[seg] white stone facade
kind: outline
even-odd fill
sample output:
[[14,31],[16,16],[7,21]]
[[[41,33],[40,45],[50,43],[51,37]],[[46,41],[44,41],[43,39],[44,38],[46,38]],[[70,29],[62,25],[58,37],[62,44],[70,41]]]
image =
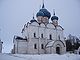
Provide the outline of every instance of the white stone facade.
[[[50,53],[48,54],[52,53],[56,53],[56,50],[55,50],[58,44],[61,50],[60,49],[60,53],[62,53],[66,52],[66,48],[64,39],[63,30],[60,26],[57,26],[56,29],[52,23],[50,23],[45,26],[43,23],[39,25],[37,22],[32,22],[34,23],[26,23],[28,24],[24,26],[24,31],[22,33],[23,37],[27,39],[23,40],[25,39],[18,39],[14,38],[15,52],[15,53],[19,53],[32,54],[41,54]],[[54,41],[51,46],[48,46],[47,48],[48,43],[52,42],[53,41]],[[34,44],[36,44],[36,49],[34,49]],[[43,44],[43,49],[41,48],[41,44]],[[52,36],[50,39],[50,34]],[[43,37],[41,35],[42,33]],[[35,37],[34,35],[35,32]],[[60,39],[59,37],[60,35]],[[50,49],[51,47],[51,51]]]
[[[43,6],[42,9],[37,15],[37,19],[36,21],[33,16],[33,19],[31,21],[24,25],[24,28],[22,30],[22,36],[24,37],[21,37],[15,36],[13,40],[14,44],[14,47],[12,51],[13,53],[28,54],[54,54],[52,53],[64,54],[66,51],[66,47],[64,39],[63,31],[64,29],[59,25],[58,24],[58,17],[54,16],[52,18],[53,21],[50,23],[49,24],[49,19],[50,15],[48,11],[46,12],[46,10]],[[46,13],[45,15],[44,16],[41,14]],[[46,15],[47,14],[49,15]]]

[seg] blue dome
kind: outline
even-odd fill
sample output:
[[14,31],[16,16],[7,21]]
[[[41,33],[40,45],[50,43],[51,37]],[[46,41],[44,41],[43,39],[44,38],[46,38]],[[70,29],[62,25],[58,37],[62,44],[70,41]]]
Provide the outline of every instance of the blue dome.
[[39,16],[44,16],[44,13],[41,11],[40,11],[36,14],[37,18]]
[[56,16],[52,16],[51,20],[56,20],[54,19],[58,20],[58,17]]
[[40,9],[40,12],[41,10],[44,14],[44,17],[46,17],[50,18],[51,16],[50,12],[46,9],[44,8]]
[[48,20],[51,16],[51,15],[49,11],[47,9],[43,8],[41,9],[40,9],[36,16],[38,17],[39,16],[48,17]]

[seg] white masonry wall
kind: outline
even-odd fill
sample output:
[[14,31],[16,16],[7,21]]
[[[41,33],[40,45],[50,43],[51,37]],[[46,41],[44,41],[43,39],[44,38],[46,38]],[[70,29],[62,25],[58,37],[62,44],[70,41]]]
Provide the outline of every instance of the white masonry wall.
[[24,54],[28,53],[27,48],[27,41],[25,40],[16,40],[18,39],[14,40],[14,46],[15,44],[14,51],[14,52],[20,54]]
[[[26,23],[28,24],[24,26],[24,30],[22,34],[24,38],[25,36],[27,39],[27,41],[21,40],[15,41],[14,45],[15,43],[15,53],[21,53],[34,54],[38,54],[51,53],[50,50],[50,49],[46,49],[48,50],[50,51],[45,52],[47,51],[46,50],[45,47],[48,42],[53,41],[59,40],[59,37],[58,37],[60,34],[60,41],[61,39],[64,43],[64,40],[63,31],[61,27],[57,27],[56,30],[54,26],[52,23],[50,23],[45,26],[42,22],[40,25],[36,22],[32,22],[34,23]],[[41,44],[45,45],[44,46],[44,49],[41,49]],[[34,44],[36,44],[37,48],[38,49],[34,49]],[[50,36],[49,38],[50,33],[52,36],[52,40],[50,40]],[[43,38],[41,38],[41,34],[43,34]],[[34,32],[36,35],[36,37],[34,37]],[[54,51],[55,51],[55,50],[54,49]]]

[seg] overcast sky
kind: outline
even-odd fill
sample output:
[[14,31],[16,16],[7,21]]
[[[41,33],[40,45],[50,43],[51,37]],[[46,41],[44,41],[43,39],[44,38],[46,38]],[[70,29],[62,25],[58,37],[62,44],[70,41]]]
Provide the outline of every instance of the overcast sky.
[[[13,39],[14,35],[18,35],[21,36],[21,31],[25,23],[29,22],[32,18],[34,12],[35,16],[35,20],[36,18],[36,14],[39,10],[40,9],[40,5],[42,5],[42,0],[0,0],[0,37],[3,42],[3,52],[7,52],[6,53],[10,52],[13,46]],[[80,36],[80,0],[45,0],[45,8],[49,10],[48,11],[52,12],[50,13],[53,14],[53,9],[55,9],[56,13],[56,14],[59,18],[59,20],[58,20],[60,25],[64,28],[64,34],[66,37],[69,33],[70,34],[77,36]]]

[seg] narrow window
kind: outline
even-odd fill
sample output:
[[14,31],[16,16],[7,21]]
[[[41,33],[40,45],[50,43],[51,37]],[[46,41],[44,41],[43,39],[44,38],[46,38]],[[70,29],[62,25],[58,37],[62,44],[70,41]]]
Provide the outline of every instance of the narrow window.
[[58,35],[58,39],[60,40],[60,35]]
[[34,33],[34,37],[36,37],[36,33]]
[[41,49],[44,49],[44,45],[42,43],[41,45]]
[[41,34],[41,38],[43,38],[43,34]]
[[51,41],[52,39],[52,35],[50,33],[49,37]]
[[34,44],[34,49],[37,49],[37,44]]

